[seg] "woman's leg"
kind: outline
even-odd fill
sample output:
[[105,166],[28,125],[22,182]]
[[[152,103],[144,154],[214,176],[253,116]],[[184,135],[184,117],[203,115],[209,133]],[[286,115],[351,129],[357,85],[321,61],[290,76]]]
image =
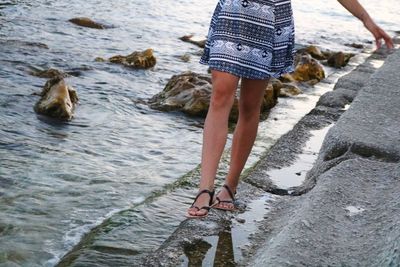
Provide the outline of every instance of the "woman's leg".
[[[229,171],[225,182],[234,193],[238,184],[240,175],[244,167],[253,146],[257,133],[260,116],[260,111],[265,89],[268,83],[268,80],[258,80],[242,79],[239,104],[239,118],[234,132],[232,145]],[[218,196],[222,200],[230,200],[230,197],[226,189],[222,189]],[[220,203],[219,206],[223,208],[231,209],[233,204],[231,203]]]
[[[239,78],[231,74],[213,70],[212,73],[212,82],[213,86],[210,105],[205,122],[203,134],[203,141],[202,154],[201,169],[200,190],[207,189],[212,190],[214,186],[214,181],[220,159],[226,143],[228,131],[228,122],[230,111],[234,102],[234,99],[238,84]],[[202,194],[197,200],[195,204],[196,207],[208,206],[210,198],[208,194]],[[200,210],[193,208],[189,208],[188,213],[193,216],[200,216],[208,212],[204,209]]]

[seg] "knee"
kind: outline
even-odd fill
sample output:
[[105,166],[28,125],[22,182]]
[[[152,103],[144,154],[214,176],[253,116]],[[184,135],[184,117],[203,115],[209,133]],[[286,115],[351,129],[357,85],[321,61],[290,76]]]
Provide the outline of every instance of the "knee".
[[239,105],[239,116],[244,119],[246,120],[255,119],[259,119],[260,114],[261,110],[261,103],[258,101],[253,102],[247,101],[241,101]]
[[233,104],[236,90],[233,88],[223,84],[217,84],[217,85],[213,87],[213,89],[210,102],[210,108],[219,110],[224,109],[230,109]]

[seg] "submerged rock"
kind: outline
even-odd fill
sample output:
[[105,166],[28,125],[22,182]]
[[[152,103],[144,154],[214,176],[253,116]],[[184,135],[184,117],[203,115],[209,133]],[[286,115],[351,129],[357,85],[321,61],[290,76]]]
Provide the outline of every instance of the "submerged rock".
[[300,81],[303,82],[312,80],[316,79],[316,80],[320,81],[325,78],[325,72],[323,67],[318,61],[314,59],[309,55],[305,54],[307,55],[302,55],[298,64],[297,65],[295,70],[292,76],[296,81]]
[[15,46],[21,46],[38,48],[43,49],[49,49],[48,45],[43,43],[37,42],[32,42],[20,40],[6,39],[0,39],[0,46],[4,46],[8,45]]
[[296,82],[282,82],[278,79],[272,78],[270,81],[270,85],[268,86],[272,85],[272,88],[275,90],[279,97],[288,97],[295,96],[304,92],[298,87]]
[[355,43],[347,43],[344,45],[358,49],[363,49],[364,47],[364,45],[363,44]]
[[[211,78],[209,75],[204,75],[191,72],[185,72],[178,75],[174,75],[167,84],[162,92],[152,97],[148,102],[149,106],[154,109],[165,111],[181,111],[190,115],[205,117],[209,107],[212,89]],[[265,90],[264,98],[261,109],[265,111],[270,109],[276,105],[279,92],[279,87],[270,83]],[[238,106],[239,102],[236,96],[230,115],[230,121],[236,121],[239,114]]]
[[318,60],[325,60],[326,58],[326,57],[321,51],[319,48],[313,45],[311,45],[304,49],[304,53],[305,52],[309,54],[314,58]]
[[286,83],[296,82],[296,81],[290,73],[285,73],[287,74],[284,74],[280,77],[279,78],[280,81]]
[[189,62],[191,58],[190,54],[186,54],[188,53],[185,54],[181,56],[180,55],[180,59],[184,62]]
[[204,48],[207,40],[206,39],[202,40],[194,40],[193,37],[195,35],[186,35],[179,38],[179,39],[185,42],[188,42],[196,45],[202,48]]
[[205,116],[209,106],[209,102],[212,88],[211,81],[211,77],[207,75],[203,75],[192,72],[185,72],[181,74],[172,76],[162,92],[152,97],[148,102],[151,108],[167,111],[181,110],[191,115]]
[[78,18],[73,18],[68,21],[79,26],[91,28],[96,29],[106,29],[111,27],[101,23],[93,21],[92,19],[85,17],[76,17]]
[[78,97],[76,91],[71,86],[67,85],[62,77],[56,77],[47,81],[41,93],[40,92],[41,97],[34,107],[36,113],[59,119],[66,120],[71,120],[73,116],[73,112],[76,104],[78,101]]
[[70,75],[64,72],[57,69],[49,68],[51,69],[41,70],[33,70],[28,73],[31,74],[31,75],[42,78],[47,78],[49,79],[57,77],[61,77],[65,78],[70,76]]
[[[147,49],[143,51],[136,51],[126,56],[117,55],[110,58],[109,59],[108,61],[112,63],[122,64],[122,65],[133,68],[145,69],[150,68],[155,66],[157,61],[153,53],[153,49]],[[107,60],[100,57],[96,57],[95,61],[100,62],[106,62]]]
[[329,57],[327,62],[329,66],[337,68],[340,68],[346,66],[351,58],[352,57],[355,55],[350,53],[337,52],[336,53],[332,53]]
[[296,84],[292,83],[284,83],[282,87],[280,89],[279,93],[279,97],[290,97],[298,95],[303,93],[303,92]]

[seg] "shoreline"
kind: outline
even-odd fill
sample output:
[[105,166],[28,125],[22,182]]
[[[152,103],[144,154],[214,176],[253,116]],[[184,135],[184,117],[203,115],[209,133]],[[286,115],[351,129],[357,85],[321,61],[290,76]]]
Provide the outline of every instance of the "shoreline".
[[[308,177],[302,186],[292,188],[293,192],[289,194],[288,190],[277,187],[268,177],[268,170],[289,166],[294,162],[297,156],[311,136],[310,131],[321,129],[335,123],[345,111],[345,107],[351,99],[342,98],[344,91],[337,89],[344,84],[348,83],[357,88],[367,81],[376,70],[375,65],[377,60],[383,60],[387,56],[375,53],[353,71],[339,79],[334,90],[323,95],[315,108],[298,122],[293,129],[279,139],[263,158],[252,168],[240,183],[237,197],[244,203],[255,201],[260,198],[267,192],[278,197],[278,201],[272,206],[273,211],[267,218],[257,223],[264,224],[262,230],[251,234],[250,243],[245,246],[243,253],[245,255],[238,265],[246,265],[247,260],[253,256],[255,251],[264,241],[263,235],[269,234],[271,223],[269,218],[279,211],[281,203],[289,202],[293,199],[312,189],[313,185]],[[207,218],[202,220],[185,220],[169,239],[155,252],[143,258],[139,265],[160,266],[179,266],[185,258],[184,248],[196,246],[202,242],[208,236],[217,236],[227,224],[241,214],[230,214],[213,210]],[[258,211],[263,214],[263,207]],[[352,98],[357,97],[353,93]]]
[[[343,99],[338,95],[333,97],[330,91],[320,98],[319,105],[297,123],[293,129],[279,139],[261,160],[254,166],[247,170],[240,185],[239,198],[244,202],[251,202],[266,196],[266,192],[271,193],[267,196],[276,196],[280,198],[290,197],[287,189],[280,189],[266,179],[260,180],[260,173],[256,172],[262,168],[267,169],[272,166],[275,168],[290,165],[301,151],[307,141],[311,135],[310,131],[321,129],[335,122],[345,110],[345,107],[351,99],[347,98]],[[213,211],[206,220],[186,220],[178,227],[156,252],[150,253],[146,253],[138,257],[134,256],[119,257],[105,261],[114,264],[135,266],[146,265],[153,265],[174,266],[183,260],[182,255],[182,248],[195,245],[201,240],[208,236],[218,236],[219,233],[223,232],[231,220],[231,215]],[[181,186],[188,188],[195,187],[192,177],[198,176],[198,167],[190,173],[186,175],[186,179],[182,180],[178,187],[167,189],[168,194],[161,197],[164,203],[172,203],[179,195],[183,196],[183,200],[177,201],[185,203],[185,197],[190,199],[189,195],[191,190],[185,192]],[[76,248],[71,251],[61,260],[57,266],[73,266],[79,263],[83,258],[79,259],[80,250]],[[384,57],[378,54],[373,54],[363,63],[348,74],[342,77],[339,81],[344,77],[357,75],[357,69],[366,69],[366,65],[375,60],[383,59]],[[300,194],[300,187],[294,189],[292,195]],[[244,252],[244,255],[250,255],[252,252]],[[342,99],[342,102],[338,104],[337,99]],[[331,104],[337,107],[326,107]],[[253,245],[258,243],[254,240],[252,240]],[[370,75],[372,71],[366,73]],[[282,162],[282,158],[287,159]],[[178,212],[177,216],[182,215]],[[199,223],[204,221],[208,223]]]

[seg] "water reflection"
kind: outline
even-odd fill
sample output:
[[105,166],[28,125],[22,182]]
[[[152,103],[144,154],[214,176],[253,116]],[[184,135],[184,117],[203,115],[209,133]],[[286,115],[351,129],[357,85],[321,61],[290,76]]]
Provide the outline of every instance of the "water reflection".
[[[224,267],[235,266],[235,260],[233,242],[232,236],[231,225],[227,225],[224,230],[220,232],[218,236],[218,240],[213,262],[213,266],[218,267]],[[184,252],[188,260],[188,267],[194,267],[203,266],[206,256],[212,245],[204,240],[199,240],[196,242],[191,244],[184,247]]]

